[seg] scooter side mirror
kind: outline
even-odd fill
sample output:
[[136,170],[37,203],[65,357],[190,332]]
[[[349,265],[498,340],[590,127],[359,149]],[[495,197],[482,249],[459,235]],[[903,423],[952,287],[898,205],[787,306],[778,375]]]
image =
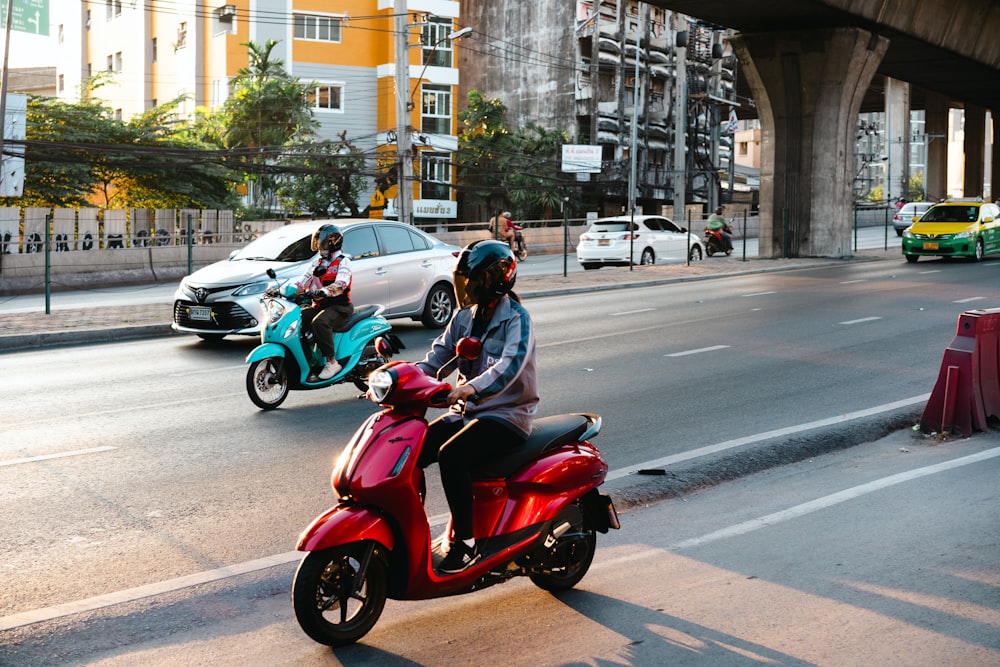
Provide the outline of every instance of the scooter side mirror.
[[462,359],[471,360],[479,357],[482,351],[482,343],[479,339],[471,337],[466,337],[459,340],[456,346],[456,355]]

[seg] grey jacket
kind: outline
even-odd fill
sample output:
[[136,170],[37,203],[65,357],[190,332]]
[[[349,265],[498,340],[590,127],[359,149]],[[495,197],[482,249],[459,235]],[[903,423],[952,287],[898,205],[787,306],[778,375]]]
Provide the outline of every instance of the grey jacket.
[[525,437],[529,436],[539,400],[538,394],[535,353],[536,346],[532,323],[527,311],[521,304],[508,296],[500,300],[482,339],[483,351],[478,358],[471,360],[454,360],[456,345],[460,339],[471,335],[475,308],[458,310],[445,330],[433,343],[425,359],[417,364],[424,372],[433,375],[443,368],[442,378],[458,368],[458,382],[471,385],[477,393],[463,406],[451,406],[454,418],[464,418],[466,422],[478,418],[496,419],[502,421]]

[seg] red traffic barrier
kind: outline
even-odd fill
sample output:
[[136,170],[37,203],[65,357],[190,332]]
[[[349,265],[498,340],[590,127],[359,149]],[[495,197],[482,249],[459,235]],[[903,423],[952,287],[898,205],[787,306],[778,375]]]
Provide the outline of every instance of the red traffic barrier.
[[952,342],[945,350],[937,382],[920,419],[921,431],[959,433],[967,438],[974,430],[986,431],[988,417],[1000,418],[1000,309],[967,311],[959,316],[956,334]]

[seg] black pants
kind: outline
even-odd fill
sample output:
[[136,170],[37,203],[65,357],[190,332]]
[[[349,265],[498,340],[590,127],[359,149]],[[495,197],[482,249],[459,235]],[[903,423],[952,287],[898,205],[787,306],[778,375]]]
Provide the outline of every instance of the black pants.
[[326,358],[335,357],[333,341],[333,332],[340,331],[354,313],[353,304],[344,305],[333,305],[320,309],[311,306],[302,309],[301,313],[304,326],[311,328],[318,346]]
[[487,419],[475,420],[464,426],[461,421],[447,422],[440,418],[430,423],[420,464],[425,467],[434,461],[435,455],[439,464],[443,488],[450,508],[455,540],[473,539],[473,475],[479,466],[501,457],[522,444],[525,440],[520,434],[499,421]]

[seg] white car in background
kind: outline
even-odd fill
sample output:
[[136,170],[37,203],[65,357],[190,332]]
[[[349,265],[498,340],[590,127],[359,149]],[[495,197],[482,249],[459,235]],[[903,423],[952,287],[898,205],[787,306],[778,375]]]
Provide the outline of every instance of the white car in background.
[[654,215],[626,215],[595,220],[581,236],[576,250],[577,260],[584,269],[596,269],[606,265],[625,266],[632,264],[650,265],[669,262],[700,261],[704,255],[704,250],[700,237],[677,225],[670,218]]
[[351,298],[354,305],[383,304],[385,318],[409,318],[420,321],[429,328],[442,328],[450,319],[456,305],[452,274],[461,248],[446,243],[409,225],[392,221],[339,219],[289,224],[262,235],[228,258],[198,270],[183,279],[174,295],[173,328],[180,332],[196,334],[207,340],[218,340],[229,334],[260,335],[260,296],[273,283],[266,274],[268,268],[274,269],[279,283],[299,278],[315,255],[310,246],[312,233],[324,224],[336,224],[344,235],[343,251],[351,256],[353,276]]

